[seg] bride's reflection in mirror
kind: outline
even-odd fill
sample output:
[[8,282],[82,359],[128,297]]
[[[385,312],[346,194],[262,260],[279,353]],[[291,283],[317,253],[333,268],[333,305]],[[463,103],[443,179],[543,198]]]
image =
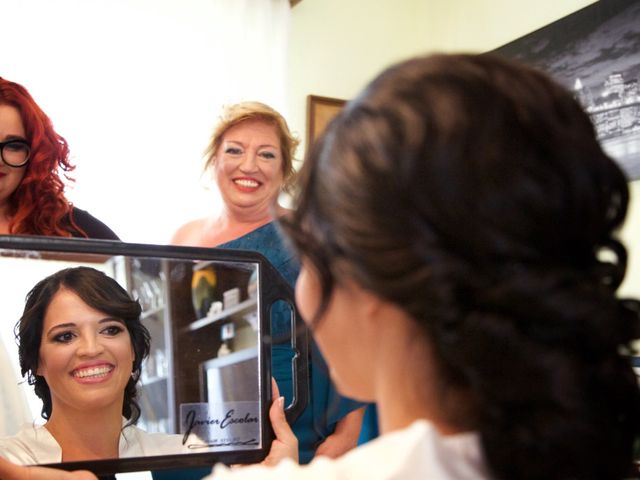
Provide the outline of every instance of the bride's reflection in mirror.
[[115,280],[99,270],[88,267],[75,267],[61,270],[38,282],[28,294],[23,314],[16,326],[16,337],[18,341],[20,369],[42,402],[41,417],[47,421],[43,425],[27,424],[14,436],[0,439],[0,455],[20,464],[46,463],[180,453],[183,448],[183,436],[176,434],[147,433],[135,425],[141,413],[136,399],[142,363],[149,353],[150,335],[140,319],[141,307]]

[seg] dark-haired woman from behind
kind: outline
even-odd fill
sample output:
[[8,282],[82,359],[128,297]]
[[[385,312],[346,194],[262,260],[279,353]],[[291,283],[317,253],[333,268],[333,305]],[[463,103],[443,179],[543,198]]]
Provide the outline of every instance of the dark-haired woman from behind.
[[0,439],[0,456],[21,464],[40,464],[99,459],[182,453],[182,435],[149,434],[134,426],[140,415],[136,387],[140,376],[142,363],[149,351],[149,333],[140,320],[141,308],[116,281],[102,272],[88,267],[77,267],[62,270],[40,281],[28,294],[23,315],[16,327],[21,371],[42,402],[41,416],[46,421],[44,425],[26,424],[15,436]]
[[119,240],[117,235],[103,223],[85,211],[73,206],[65,196],[61,174],[67,176],[74,168],[69,159],[69,148],[65,139],[55,132],[51,121],[23,86],[0,77],[0,234],[61,236],[66,237],[82,237]]

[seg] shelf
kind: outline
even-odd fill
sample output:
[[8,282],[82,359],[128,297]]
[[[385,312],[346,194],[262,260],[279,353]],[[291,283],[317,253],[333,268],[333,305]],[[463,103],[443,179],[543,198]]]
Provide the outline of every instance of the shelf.
[[199,261],[193,265],[193,270],[194,272],[206,268],[211,265],[216,265],[216,261],[207,261],[201,260],[203,261]]
[[226,261],[214,260],[201,260],[193,264],[193,272],[198,271],[213,265],[214,267],[219,266],[233,266],[237,268],[241,268],[244,270],[250,270],[257,269],[258,262],[247,263],[243,261],[225,260]]
[[251,347],[227,354],[223,356],[214,358],[206,361],[201,364],[206,368],[219,368],[255,358],[257,361],[258,355],[258,347]]
[[144,320],[164,311],[164,305],[161,305],[156,307],[146,310],[141,313],[141,320]]
[[152,377],[149,377],[143,380],[141,378],[140,383],[141,387],[146,387],[150,385],[162,382],[167,382],[167,377],[161,377],[156,376]]
[[185,329],[185,331],[194,331],[206,326],[227,318],[237,313],[248,309],[257,305],[256,299],[248,299],[215,315],[197,320],[189,324]]

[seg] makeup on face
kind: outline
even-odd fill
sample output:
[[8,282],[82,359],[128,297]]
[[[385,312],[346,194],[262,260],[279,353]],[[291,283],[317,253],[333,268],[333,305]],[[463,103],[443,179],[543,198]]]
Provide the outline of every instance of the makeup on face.
[[[66,289],[61,289],[52,298],[44,318],[42,339],[39,354],[38,374],[44,377],[51,391],[54,412],[57,404],[72,405],[79,409],[86,400],[107,403],[121,401],[124,390],[130,377],[134,358],[133,348],[130,335],[123,321],[105,314],[90,307],[74,292]],[[88,393],[93,391],[94,397],[87,397]]]
[[232,127],[224,134],[217,154],[214,168],[216,181],[226,205],[246,208],[270,206],[276,201],[282,186],[284,177],[282,172],[283,162],[278,133],[275,126],[260,120],[247,120]]

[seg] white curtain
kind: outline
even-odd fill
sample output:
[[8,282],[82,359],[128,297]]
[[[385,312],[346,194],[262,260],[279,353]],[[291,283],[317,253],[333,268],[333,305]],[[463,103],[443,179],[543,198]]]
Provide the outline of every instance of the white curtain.
[[165,243],[175,228],[185,221],[210,213],[216,208],[216,196],[203,189],[201,176],[202,156],[221,106],[231,102],[253,99],[268,103],[285,114],[285,71],[290,7],[287,0],[0,0],[2,13],[0,75],[24,85],[53,121],[56,130],[68,140],[77,169],[73,175],[77,181],[67,195],[78,207],[88,210],[115,230],[123,240],[150,243]]

